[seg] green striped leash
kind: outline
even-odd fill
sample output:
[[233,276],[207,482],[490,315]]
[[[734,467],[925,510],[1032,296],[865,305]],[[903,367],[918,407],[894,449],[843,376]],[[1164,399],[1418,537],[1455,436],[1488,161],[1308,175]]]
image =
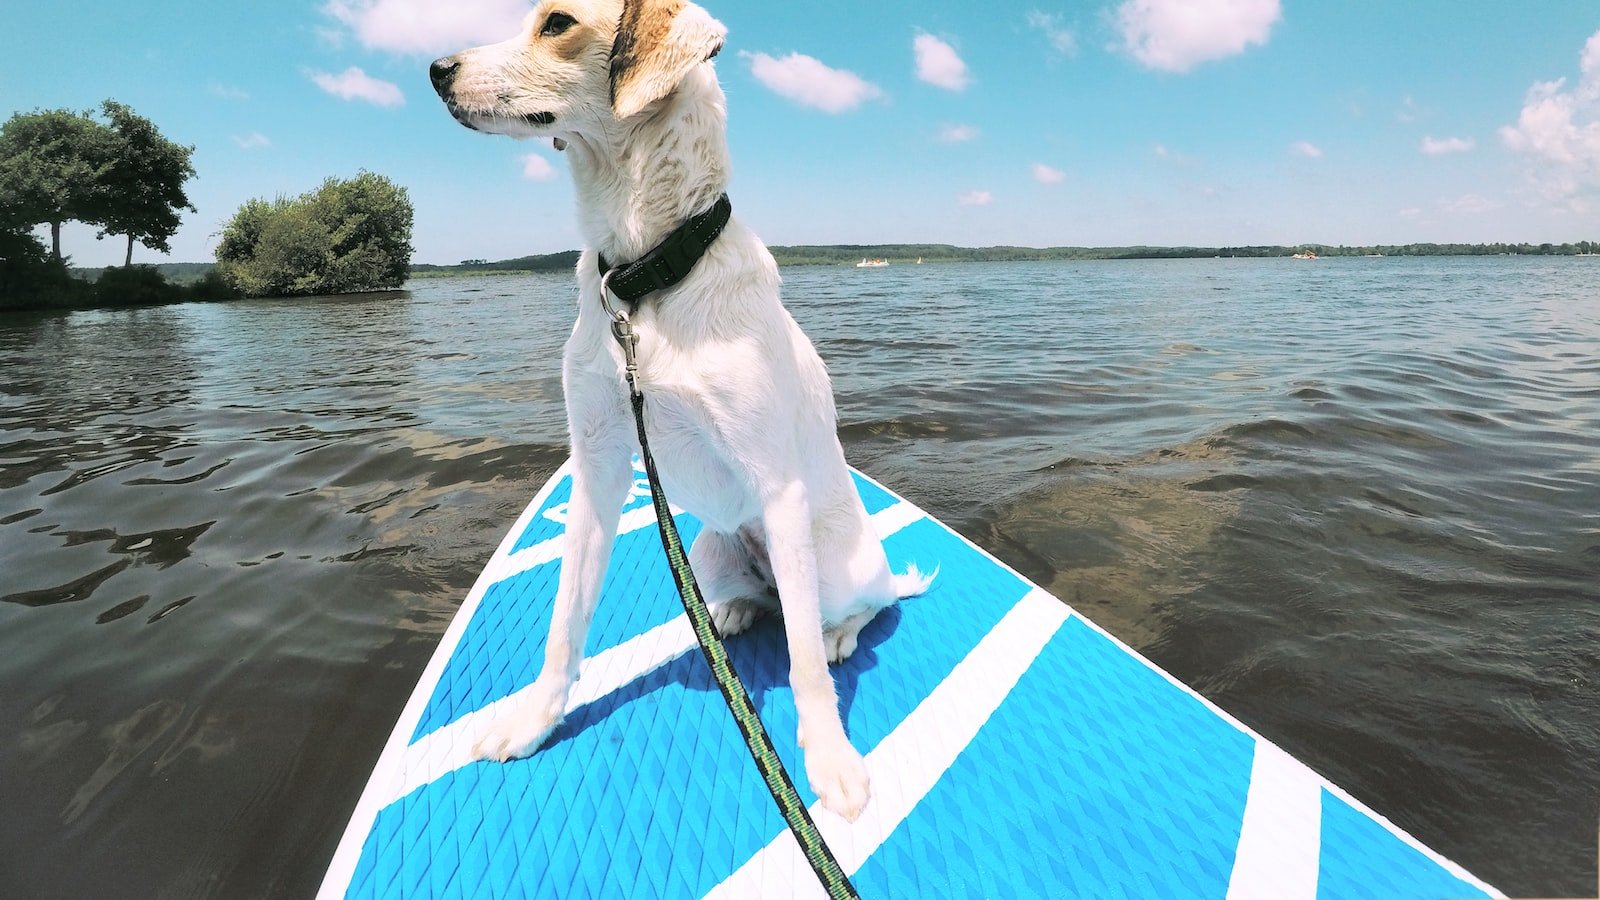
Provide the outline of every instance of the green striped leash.
[[[683,605],[701,649],[749,751],[775,803],[806,858],[831,900],[859,900],[859,896],[818,830],[775,749],[730,660],[698,588],[649,449],[644,418],[644,396],[639,386],[636,354],[638,339],[625,308],[612,311],[607,301],[607,310],[612,313],[612,330],[624,353],[626,375],[641,451],[663,547]],[[608,278],[602,282],[602,297],[609,295]]]

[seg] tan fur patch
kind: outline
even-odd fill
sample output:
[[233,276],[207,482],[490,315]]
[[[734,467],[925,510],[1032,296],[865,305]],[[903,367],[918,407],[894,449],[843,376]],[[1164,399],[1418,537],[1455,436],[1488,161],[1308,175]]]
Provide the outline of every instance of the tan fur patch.
[[532,32],[531,39],[535,42],[542,42],[561,58],[568,61],[576,59],[589,49],[591,42],[595,39],[594,23],[586,22],[573,11],[560,5],[552,4],[540,13],[544,18],[553,13],[563,13],[572,17],[577,23],[562,34],[552,37],[541,36],[537,27]]
[[613,104],[619,96],[637,88],[635,84],[660,63],[657,57],[666,52],[666,40],[674,18],[684,6],[683,0],[626,0],[612,55],[611,70]]
[[653,102],[670,94],[690,71],[716,54],[721,49],[727,29],[697,5],[681,0],[634,0],[625,4],[613,50],[611,70],[611,96],[614,115],[628,119]]

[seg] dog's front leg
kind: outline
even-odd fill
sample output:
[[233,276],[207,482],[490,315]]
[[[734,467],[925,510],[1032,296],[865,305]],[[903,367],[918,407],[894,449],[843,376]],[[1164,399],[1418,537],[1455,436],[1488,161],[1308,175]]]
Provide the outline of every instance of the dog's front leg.
[[803,749],[808,781],[825,806],[849,821],[858,818],[870,796],[869,778],[861,756],[848,741],[839,712],[835,685],[828,667],[820,609],[818,574],[809,502],[803,483],[792,480],[765,500],[762,517],[767,536],[768,552],[780,599],[791,662],[790,680],[799,717],[799,741]]
[[505,760],[532,754],[563,719],[571,685],[576,681],[589,629],[611,553],[622,506],[633,478],[630,454],[625,446],[584,448],[575,445],[572,495],[569,503],[562,564],[542,670],[535,682],[515,695],[509,709],[497,716],[474,744],[474,755],[481,759]]

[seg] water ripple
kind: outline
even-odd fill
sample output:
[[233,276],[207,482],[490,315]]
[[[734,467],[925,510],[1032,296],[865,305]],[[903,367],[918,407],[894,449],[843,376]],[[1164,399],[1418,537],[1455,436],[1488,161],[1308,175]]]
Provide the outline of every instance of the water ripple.
[[[1270,260],[896,266],[862,280],[854,269],[786,269],[786,301],[831,366],[846,454],[1435,846],[1514,894],[1567,895],[1592,887],[1593,811],[1600,806],[1600,401],[1600,313],[1587,260],[1376,259],[1297,266]],[[450,616],[510,521],[567,452],[558,358],[571,323],[573,288],[567,275],[425,281],[403,294],[0,318],[0,721],[0,771],[29,785],[7,801],[8,854],[0,868],[0,896],[309,895],[376,752]]]

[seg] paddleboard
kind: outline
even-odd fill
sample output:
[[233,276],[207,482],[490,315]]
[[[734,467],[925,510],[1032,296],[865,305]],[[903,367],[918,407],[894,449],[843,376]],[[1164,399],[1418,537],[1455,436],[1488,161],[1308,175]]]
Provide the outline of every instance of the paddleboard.
[[[847,731],[870,771],[873,799],[852,824],[823,809],[805,781],[781,622],[765,621],[726,642],[732,659],[817,825],[863,897],[1412,898],[1419,900],[1504,896],[1400,829],[943,524],[871,479],[853,475],[893,567],[940,573],[928,593],[885,610],[862,632],[856,653],[833,669]],[[319,897],[779,898],[820,896],[820,889],[767,793],[694,641],[662,553],[642,470],[627,501],[582,668],[564,722],[537,754],[507,763],[473,761],[469,750],[475,730],[533,680],[540,667],[561,560],[571,463],[553,475],[510,530],[452,621],[379,758],[327,871]],[[673,511],[687,545],[701,529],[694,517]]]

